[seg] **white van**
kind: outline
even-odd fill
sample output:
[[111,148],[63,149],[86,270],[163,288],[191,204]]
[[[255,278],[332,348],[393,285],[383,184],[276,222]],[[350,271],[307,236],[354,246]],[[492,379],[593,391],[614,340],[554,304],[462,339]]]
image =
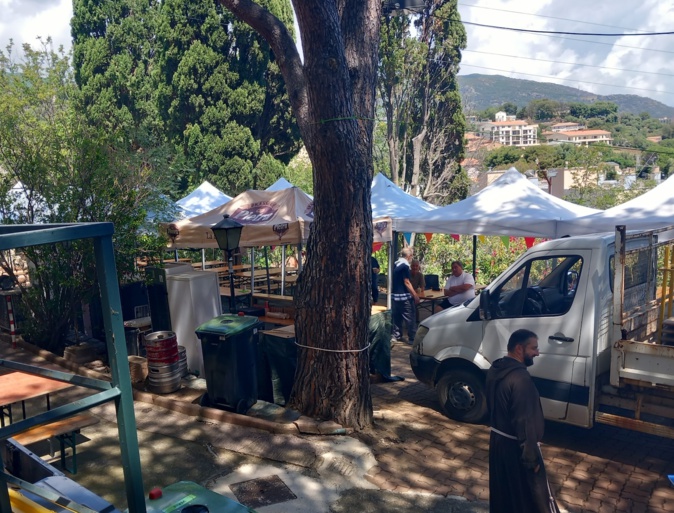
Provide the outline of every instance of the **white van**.
[[[513,331],[524,327],[538,334],[540,355],[529,370],[538,388],[546,418],[579,426],[591,427],[595,421],[613,420],[613,413],[595,414],[600,403],[612,405],[617,409],[638,409],[634,398],[621,399],[625,390],[635,393],[656,383],[666,396],[674,386],[674,347],[658,346],[667,353],[654,378],[646,368],[642,381],[621,376],[611,379],[612,349],[617,340],[627,338],[623,323],[612,329],[616,234],[564,238],[545,242],[531,248],[475,298],[458,307],[445,310],[422,321],[417,333],[410,357],[412,369],[420,381],[436,389],[442,410],[450,418],[467,422],[483,422],[487,412],[484,388],[485,375],[492,362],[506,355],[507,340]],[[617,298],[624,318],[634,319],[628,314],[635,306],[651,320],[659,305],[656,295],[657,237],[652,234],[630,238],[630,244],[638,248],[619,268],[622,291]],[[655,334],[651,325],[649,334],[631,325],[629,332],[653,346]],[[615,358],[625,357],[622,351]],[[621,239],[619,248],[626,246]]]

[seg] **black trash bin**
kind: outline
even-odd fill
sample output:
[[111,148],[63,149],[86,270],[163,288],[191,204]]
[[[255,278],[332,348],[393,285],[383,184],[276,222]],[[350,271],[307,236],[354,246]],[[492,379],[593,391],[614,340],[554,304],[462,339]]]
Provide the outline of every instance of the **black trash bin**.
[[257,317],[225,314],[208,321],[197,328],[196,333],[201,342],[207,390],[201,401],[201,405],[218,407],[244,414],[257,400],[258,395],[257,372],[257,348],[260,324]]

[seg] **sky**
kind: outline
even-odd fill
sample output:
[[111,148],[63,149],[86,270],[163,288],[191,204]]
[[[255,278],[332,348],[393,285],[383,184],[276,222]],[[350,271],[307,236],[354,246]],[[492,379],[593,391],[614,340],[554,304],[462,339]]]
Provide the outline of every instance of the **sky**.
[[[674,35],[605,37],[568,35],[548,36],[467,25],[468,44],[462,60],[461,74],[498,74],[514,78],[557,83],[601,94],[637,94],[655,99],[674,107]],[[459,10],[463,21],[488,25],[536,30],[600,33],[659,32],[674,31],[674,1],[655,0],[459,0]],[[25,43],[38,44],[37,37],[51,36],[56,46],[71,47],[69,22],[72,15],[72,0],[0,0],[0,48],[5,49],[11,37],[17,45]]]

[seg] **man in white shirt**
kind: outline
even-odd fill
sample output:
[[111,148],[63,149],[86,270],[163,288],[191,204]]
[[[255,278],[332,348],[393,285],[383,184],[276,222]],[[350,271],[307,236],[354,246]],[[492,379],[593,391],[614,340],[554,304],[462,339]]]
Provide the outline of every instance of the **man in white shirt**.
[[466,301],[475,297],[475,282],[472,275],[464,272],[462,263],[459,261],[454,261],[451,263],[452,275],[448,277],[443,292],[446,297],[437,308],[436,311],[457,306],[462,304]]

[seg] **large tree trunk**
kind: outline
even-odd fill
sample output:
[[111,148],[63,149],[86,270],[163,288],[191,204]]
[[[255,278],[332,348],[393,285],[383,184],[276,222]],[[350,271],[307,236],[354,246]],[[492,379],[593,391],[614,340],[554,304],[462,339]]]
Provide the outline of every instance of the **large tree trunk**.
[[293,107],[314,171],[314,219],[308,244],[307,263],[298,281],[296,297],[296,336],[299,347],[298,367],[291,405],[304,414],[316,418],[335,421],[345,426],[361,429],[370,425],[372,420],[367,343],[371,304],[370,287],[370,255],[372,244],[370,193],[373,169],[372,146],[376,72],[381,4],[381,0],[293,1],[303,44],[305,63],[301,63],[292,40],[281,23],[258,5],[248,0],[219,0],[231,11],[258,31],[270,44],[281,68]]

